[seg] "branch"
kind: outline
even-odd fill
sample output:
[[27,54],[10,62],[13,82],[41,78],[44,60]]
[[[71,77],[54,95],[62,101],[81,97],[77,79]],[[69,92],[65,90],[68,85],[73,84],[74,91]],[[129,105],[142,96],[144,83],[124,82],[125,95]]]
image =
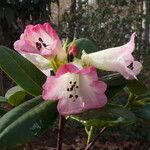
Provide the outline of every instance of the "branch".
[[62,135],[65,123],[65,117],[64,117],[60,115],[59,118],[59,125],[57,139],[57,150],[62,150]]
[[86,146],[85,150],[90,150],[90,149],[95,143],[98,139],[101,134],[106,130],[106,127],[103,127],[96,137],[94,138],[92,142],[91,142]]

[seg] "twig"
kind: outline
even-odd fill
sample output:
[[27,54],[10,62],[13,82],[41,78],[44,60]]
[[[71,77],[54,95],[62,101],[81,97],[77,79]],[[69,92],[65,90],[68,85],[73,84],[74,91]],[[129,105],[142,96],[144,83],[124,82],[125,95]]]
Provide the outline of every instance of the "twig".
[[57,150],[62,150],[62,135],[65,123],[65,117],[64,117],[60,115],[59,118],[59,126],[58,130],[57,143]]
[[95,143],[99,137],[106,129],[106,127],[103,127],[96,137],[94,138],[92,142],[91,142],[86,146],[85,150],[90,150],[90,149]]

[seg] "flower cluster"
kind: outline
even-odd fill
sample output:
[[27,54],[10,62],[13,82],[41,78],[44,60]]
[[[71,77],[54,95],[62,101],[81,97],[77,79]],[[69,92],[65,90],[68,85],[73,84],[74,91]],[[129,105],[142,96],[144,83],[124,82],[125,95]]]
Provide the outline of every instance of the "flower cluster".
[[[111,48],[104,50],[88,54],[83,50],[81,58],[81,64],[79,64],[74,61],[74,57],[76,57],[78,50],[75,40],[67,46],[62,46],[62,43],[54,29],[53,29],[49,23],[44,23],[42,26],[41,24],[35,25],[30,25],[26,26],[24,33],[21,35],[19,40],[14,43],[14,49],[16,50],[40,69],[44,73],[47,75],[47,80],[43,86],[43,90],[42,95],[44,100],[58,100],[57,108],[60,114],[66,116],[68,115],[80,113],[88,109],[93,109],[100,108],[104,107],[107,102],[107,98],[105,93],[107,86],[103,81],[99,80],[96,72],[96,68],[108,71],[118,72],[125,78],[129,80],[137,79],[136,75],[140,73],[142,66],[140,62],[134,60],[132,53],[135,47],[135,38],[136,34],[133,33],[129,42],[123,46]],[[54,71],[55,75],[50,75],[50,70]]]

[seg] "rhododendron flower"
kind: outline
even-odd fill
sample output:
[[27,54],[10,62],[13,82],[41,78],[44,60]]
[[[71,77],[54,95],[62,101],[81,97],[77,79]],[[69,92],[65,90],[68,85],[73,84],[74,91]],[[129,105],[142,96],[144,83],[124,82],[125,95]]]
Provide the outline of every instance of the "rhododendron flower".
[[23,34],[21,34],[20,39],[14,43],[14,49],[18,51],[19,52],[30,53],[34,54],[38,54],[46,58],[52,58],[57,55],[59,58],[59,59],[63,60],[65,56],[65,53],[62,47],[61,41],[60,40],[57,34],[53,28],[51,27],[49,23],[44,23],[43,25],[39,24],[35,25],[30,25],[26,26],[25,30]]
[[82,57],[82,61],[87,64],[103,70],[110,71],[118,72],[127,79],[137,79],[136,76],[137,75],[140,73],[142,66],[140,62],[134,60],[134,58],[132,55],[132,53],[135,47],[135,41],[134,43],[136,33],[133,33],[129,42],[123,46],[111,48],[96,52],[88,54],[87,54],[83,51]]
[[33,54],[21,52],[19,53],[22,55],[31,62],[40,70],[47,76],[50,76],[50,69],[51,71],[50,65],[50,61],[49,61],[40,55],[38,54]]
[[98,77],[96,73],[96,69],[93,67],[89,67],[81,69],[78,69],[75,65],[71,64],[66,64],[59,68],[55,76],[48,77],[46,82],[43,86],[43,91],[42,95],[45,100],[59,100],[58,103],[57,108],[60,114],[64,115],[65,116],[67,115],[79,113],[85,110],[90,109],[99,108],[103,107],[106,103],[107,99],[104,93],[106,89],[106,84],[98,79]]

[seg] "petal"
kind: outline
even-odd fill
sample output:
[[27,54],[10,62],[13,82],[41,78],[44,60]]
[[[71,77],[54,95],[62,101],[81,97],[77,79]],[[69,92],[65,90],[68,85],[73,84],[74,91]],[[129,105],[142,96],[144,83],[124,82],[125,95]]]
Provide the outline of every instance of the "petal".
[[92,67],[88,67],[80,70],[75,66],[72,64],[66,64],[60,68],[56,74],[56,76],[49,77],[46,82],[43,86],[43,92],[42,94],[44,99],[48,100],[49,99],[55,100],[57,99],[59,100],[58,105],[58,111],[63,115],[68,115],[78,113],[87,109],[99,108],[104,106],[106,104],[107,100],[107,99],[104,93],[106,89],[106,84],[103,82],[98,80],[96,73],[96,70]]
[[14,44],[14,49],[18,51],[21,51],[33,53],[38,53],[37,49],[36,49],[34,45],[33,47],[33,45],[30,41],[24,40],[17,40]]
[[87,54],[83,51],[82,57],[81,58],[83,62],[89,65],[91,65],[97,68],[108,71],[118,72],[122,75],[127,79],[132,79],[134,76],[134,79],[136,75],[140,73],[141,68],[141,64],[138,64],[138,66],[136,70],[134,69],[132,70],[127,68],[127,66],[134,62],[134,58],[132,55],[132,53],[135,47],[135,42],[134,44],[135,36],[137,34],[133,33],[130,40],[127,44],[124,45],[119,47],[111,48],[97,52],[89,54]]
[[66,64],[64,65],[57,70],[56,75],[58,78],[61,74],[62,75],[68,72],[73,73],[77,71],[78,71],[78,69],[75,65],[71,64]]
[[42,70],[45,70],[50,68],[50,61],[49,61],[40,55],[39,54],[35,54],[23,52],[19,51],[19,53],[31,62],[36,66],[38,66],[36,67]]

